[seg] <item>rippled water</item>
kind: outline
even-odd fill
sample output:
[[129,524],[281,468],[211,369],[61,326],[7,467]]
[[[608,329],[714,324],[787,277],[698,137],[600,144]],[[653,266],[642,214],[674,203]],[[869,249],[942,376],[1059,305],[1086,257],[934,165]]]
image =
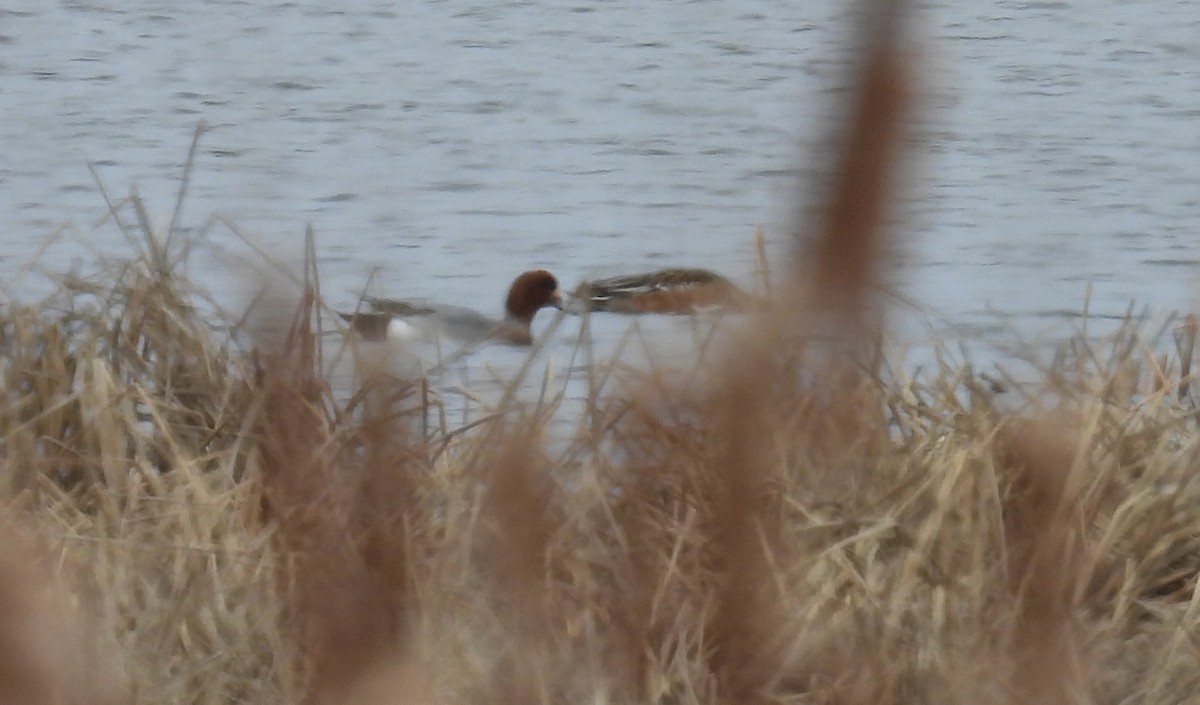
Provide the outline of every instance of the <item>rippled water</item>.
[[[781,257],[798,190],[811,180],[846,71],[850,3],[779,0],[612,2],[417,0],[406,2],[17,2],[0,11],[0,225],[0,274],[9,277],[48,234],[69,222],[106,250],[121,247],[112,224],[93,227],[105,209],[86,163],[92,162],[109,189],[122,195],[135,184],[156,218],[168,219],[190,136],[199,120],[207,123],[183,219],[193,229],[219,211],[277,256],[297,252],[307,222],[316,230],[325,292],[334,304],[351,304],[376,267],[375,293],[427,297],[494,311],[511,277],[527,267],[547,267],[567,285],[587,276],[676,264],[712,267],[750,284],[754,227],[764,226],[772,252]],[[1093,314],[1117,317],[1134,301],[1160,310],[1194,308],[1200,204],[1200,18],[1192,2],[1095,0],[1088,2],[924,3],[919,13],[923,97],[914,168],[906,184],[898,281],[945,331],[986,332],[1003,316],[1035,336],[1059,335],[1091,286]],[[253,282],[216,253],[248,251],[226,228],[214,227],[196,270],[230,292]],[[616,338],[625,322],[604,321],[597,334]],[[61,246],[47,255],[67,263],[80,249]]]

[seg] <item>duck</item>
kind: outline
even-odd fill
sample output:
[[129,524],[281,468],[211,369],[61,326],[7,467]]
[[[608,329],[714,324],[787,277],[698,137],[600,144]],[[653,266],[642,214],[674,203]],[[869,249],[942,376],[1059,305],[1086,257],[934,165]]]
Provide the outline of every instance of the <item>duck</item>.
[[710,309],[731,310],[743,310],[748,304],[751,297],[726,278],[710,270],[697,268],[668,268],[648,272],[583,282],[575,290],[572,296],[575,306],[592,312],[603,311],[629,314],[654,313],[688,314]]
[[465,307],[373,297],[363,299],[371,310],[338,314],[366,341],[397,340],[408,341],[445,336],[470,345],[489,341],[518,346],[527,346],[533,343],[531,324],[537,312],[544,308],[563,309],[563,298],[556,278],[546,270],[539,269],[524,272],[515,278],[508,291],[505,302],[505,316],[501,319],[495,319]]

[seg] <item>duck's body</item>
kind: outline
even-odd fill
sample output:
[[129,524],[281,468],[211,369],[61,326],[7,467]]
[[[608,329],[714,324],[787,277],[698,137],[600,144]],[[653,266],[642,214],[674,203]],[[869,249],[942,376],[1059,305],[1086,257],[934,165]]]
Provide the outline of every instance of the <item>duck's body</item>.
[[711,309],[742,309],[750,297],[726,278],[709,270],[690,268],[673,268],[632,275],[621,276],[585,282],[575,289],[574,298],[579,306],[591,311],[605,311],[621,313],[691,313]]
[[531,323],[538,310],[547,307],[562,308],[562,301],[556,278],[544,270],[533,270],[522,274],[514,280],[505,302],[505,317],[494,319],[465,307],[371,297],[365,300],[372,311],[341,315],[364,339],[373,341],[388,340],[411,341],[423,339],[449,338],[468,345],[491,341],[517,345],[528,345],[532,343]]

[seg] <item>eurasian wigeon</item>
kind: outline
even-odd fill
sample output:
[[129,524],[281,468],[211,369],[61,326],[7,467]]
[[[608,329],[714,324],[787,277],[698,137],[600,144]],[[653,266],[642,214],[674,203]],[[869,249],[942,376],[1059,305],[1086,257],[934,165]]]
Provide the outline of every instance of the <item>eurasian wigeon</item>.
[[492,340],[514,345],[528,345],[532,343],[531,324],[537,312],[546,307],[562,308],[562,299],[556,278],[546,270],[533,270],[522,273],[514,280],[507,294],[504,319],[497,320],[463,307],[369,297],[365,299],[372,311],[340,314],[365,340],[378,341],[388,339],[410,340],[446,336],[468,344]]
[[684,268],[670,268],[639,274],[615,277],[586,282],[579,285],[573,295],[576,306],[592,311],[604,311],[622,313],[693,313],[708,309],[740,310],[746,306],[750,297],[726,278],[706,269]]

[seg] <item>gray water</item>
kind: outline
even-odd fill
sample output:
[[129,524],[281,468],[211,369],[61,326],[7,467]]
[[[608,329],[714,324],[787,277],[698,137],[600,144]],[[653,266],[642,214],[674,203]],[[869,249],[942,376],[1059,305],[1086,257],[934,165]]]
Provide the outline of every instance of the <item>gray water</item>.
[[[324,293],[334,306],[351,306],[370,278],[370,293],[428,298],[499,313],[503,292],[514,274],[534,266],[552,270],[567,287],[585,277],[674,265],[710,267],[753,286],[755,227],[763,227],[775,267],[783,261],[797,203],[807,200],[848,74],[851,3],[784,0],[605,2],[410,0],[403,2],[10,1],[0,13],[0,283],[12,297],[37,287],[29,278],[12,278],[50,234],[65,228],[104,251],[121,251],[121,237],[111,223],[87,165],[119,196],[136,187],[159,223],[169,219],[189,141],[198,122],[205,123],[182,223],[194,231],[219,212],[272,257],[294,264],[308,223],[316,232]],[[1090,290],[1089,311],[1101,321],[1120,316],[1132,302],[1159,312],[1195,309],[1200,217],[1200,11],[1183,0],[965,3],[922,2],[913,33],[920,39],[921,111],[897,229],[901,244],[894,278],[922,312],[900,326],[916,340],[927,334],[982,336],[1002,322],[1037,340],[1067,335]],[[230,261],[256,258],[247,244],[221,225],[212,227],[191,269],[233,301],[261,280]],[[64,268],[87,253],[69,237],[42,258]],[[597,337],[614,342],[628,321],[597,320]],[[565,348],[578,329],[568,320],[555,334]],[[673,319],[646,325],[683,334],[687,325]]]

